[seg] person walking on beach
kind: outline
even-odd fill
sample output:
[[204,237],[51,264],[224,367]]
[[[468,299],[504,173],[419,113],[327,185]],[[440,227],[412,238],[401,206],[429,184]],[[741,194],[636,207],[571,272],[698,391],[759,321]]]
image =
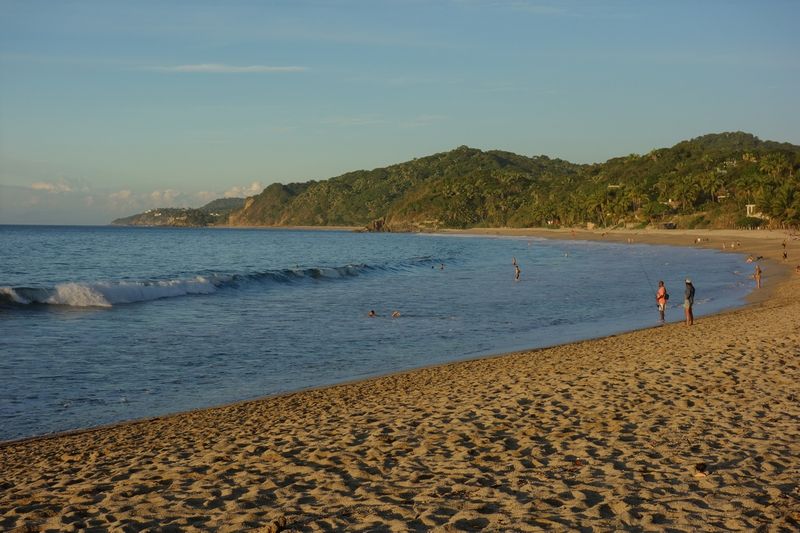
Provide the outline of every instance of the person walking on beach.
[[690,326],[693,325],[693,308],[695,292],[695,289],[690,278],[686,278],[685,283],[685,292],[684,307],[685,311],[686,325]]
[[656,299],[659,312],[660,320],[663,323],[665,320],[665,310],[668,298],[669,297],[665,287],[664,281],[660,280],[658,283],[658,289],[656,295]]
[[756,283],[756,288],[761,288],[761,279],[762,271],[759,265],[757,263],[755,266],[753,277]]

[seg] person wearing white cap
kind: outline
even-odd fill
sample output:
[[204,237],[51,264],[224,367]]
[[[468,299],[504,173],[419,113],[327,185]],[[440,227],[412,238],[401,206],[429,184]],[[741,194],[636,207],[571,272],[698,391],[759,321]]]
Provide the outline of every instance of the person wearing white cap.
[[686,321],[686,325],[690,326],[693,325],[693,313],[692,308],[694,303],[695,289],[690,278],[687,277],[685,280],[685,294],[684,305]]

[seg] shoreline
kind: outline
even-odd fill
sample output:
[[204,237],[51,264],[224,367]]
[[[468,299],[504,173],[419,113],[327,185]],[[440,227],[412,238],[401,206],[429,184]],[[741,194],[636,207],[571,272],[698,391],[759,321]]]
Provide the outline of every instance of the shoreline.
[[[772,296],[781,284],[791,279],[794,274],[795,265],[800,269],[800,259],[796,259],[792,262],[784,262],[780,256],[782,240],[786,239],[789,248],[800,249],[800,234],[784,230],[670,230],[653,229],[633,230],[624,229],[604,230],[524,228],[476,228],[463,230],[442,230],[434,233],[445,235],[459,235],[532,237],[566,241],[579,240],[625,244],[636,244],[674,246],[689,248],[701,248],[745,255],[761,256],[770,267],[764,271],[764,284],[761,290],[752,289],[746,300],[746,305],[762,302]],[[732,247],[729,244],[739,242],[740,246]]]
[[[661,459],[640,455],[645,434],[629,428],[634,440],[611,441],[614,427],[625,431],[625,424],[603,414],[605,404],[625,404],[626,386],[602,396],[603,383],[628,382],[620,370],[635,368],[650,390],[661,389],[665,400],[675,392],[654,375],[640,375],[649,366],[666,365],[681,394],[693,397],[683,408],[691,413],[701,400],[695,394],[709,375],[722,382],[745,352],[763,362],[760,373],[748,377],[754,383],[781,381],[782,387],[762,385],[758,390],[792,420],[799,415],[797,406],[784,405],[799,392],[800,372],[796,361],[798,304],[792,301],[800,280],[779,257],[782,231],[772,236],[673,230],[600,232],[575,231],[574,239],[693,246],[680,239],[701,237],[700,247],[715,248],[726,238],[743,242],[733,252],[760,255],[769,261],[762,288],[746,306],[699,318],[691,329],[676,323],[544,348],[478,358],[188,412],[0,443],[0,463],[7,465],[0,477],[0,526],[8,530],[28,524],[64,528],[77,513],[89,528],[92,520],[117,527],[141,517],[191,529],[194,514],[209,518],[203,524],[220,530],[267,527],[286,519],[290,530],[314,530],[326,523],[357,530],[360,524],[393,523],[392,531],[417,523],[419,529],[448,526],[516,527],[531,511],[549,516],[527,526],[592,524],[597,527],[634,525],[645,510],[615,491],[631,481],[618,465],[589,465],[597,459],[588,449],[607,450],[649,464]],[[672,469],[672,480],[688,494],[685,508],[650,512],[651,524],[698,527],[719,502],[694,508],[689,498],[707,479],[690,473],[688,482]],[[765,417],[782,428],[783,436],[769,434],[766,444],[786,450],[776,463],[800,457],[798,431],[751,411],[765,402],[744,392],[749,401],[734,405],[743,419],[760,428]],[[654,417],[674,422],[673,432],[692,422],[673,410],[655,407],[646,417],[633,403],[627,415],[638,428]],[[573,239],[571,230],[488,230],[464,230],[456,233]],[[778,518],[794,525],[800,518],[800,504],[789,497],[794,486],[778,489],[766,478],[769,497],[790,504]],[[548,482],[579,493],[569,510],[523,496],[527,491],[548,493],[547,500],[567,502],[560,492],[550,493]],[[744,511],[767,512],[768,505],[749,502],[730,522],[746,528],[755,524]],[[553,469],[549,457],[572,446],[576,430],[583,447]],[[648,339],[669,337],[675,346],[673,355],[651,348]],[[121,511],[113,505],[130,491],[136,497],[132,509]],[[746,441],[747,424],[729,424],[723,429]],[[721,403],[710,406],[711,416],[727,417],[723,399],[706,390]],[[180,482],[200,465],[203,472],[187,489]],[[723,370],[704,364],[703,356],[722,358]],[[704,373],[683,375],[683,365],[700,365]],[[733,485],[746,492],[731,473],[718,490]],[[583,378],[582,399],[572,390],[578,374]],[[192,494],[200,494],[207,505],[191,506]],[[564,410],[550,410],[546,398],[555,398]],[[583,428],[583,412],[591,414],[594,426]],[[243,507],[237,502],[246,496],[260,505]],[[708,353],[685,357],[708,343]],[[416,497],[406,494],[415,484],[423,488]],[[758,353],[764,345],[774,352],[769,358]],[[498,485],[468,482],[489,477]],[[614,481],[609,484],[594,484],[593,476]],[[269,498],[259,493],[264,483],[270,486]],[[545,469],[542,480],[528,474]],[[499,487],[514,489],[511,500]],[[176,494],[167,500],[159,494],[165,490]],[[755,321],[771,331],[749,327]],[[756,447],[761,456],[775,453]],[[531,433],[526,423],[542,427]],[[637,488],[652,482],[639,478]],[[103,518],[100,508],[118,522]],[[81,473],[76,483],[65,481]],[[713,445],[700,451],[713,454]],[[787,465],[778,474],[793,472]],[[686,346],[686,335],[696,342]],[[789,252],[800,247],[794,240]]]
[[[266,395],[198,408],[130,419],[89,427],[70,429],[0,441],[0,448],[34,440],[51,439],[109,429],[119,426],[144,423],[232,406],[267,400],[335,387],[352,385],[357,383],[467,362],[533,352],[614,337],[625,334],[659,328],[660,324],[624,329],[610,334],[509,351],[492,352],[444,363],[439,363],[379,374],[364,378],[355,378],[336,383],[308,387],[277,394]],[[474,228],[465,230],[451,229],[429,233],[433,235],[470,235],[478,237],[494,236],[501,237],[529,237],[544,238],[549,240],[602,242],[703,248],[714,249],[714,241],[706,240],[701,243],[692,242],[688,245],[683,244],[684,231],[678,230],[650,230],[644,233],[645,239],[634,242],[626,242],[630,236],[642,236],[644,231],[616,230],[612,233],[588,230],[566,229],[552,230],[540,228]],[[764,260],[774,267],[765,271],[764,280],[769,282],[761,290],[751,289],[742,305],[728,308],[695,318],[700,320],[706,317],[733,312],[768,300],[783,282],[791,278],[791,270],[788,264],[782,264],[765,256]],[[240,229],[294,231],[347,231],[355,228],[347,226],[216,226],[212,229]],[[711,232],[699,230],[684,230],[694,235],[706,236]],[[725,252],[743,255],[750,252],[738,249],[729,249]],[[730,230],[734,238],[741,233],[736,230]]]

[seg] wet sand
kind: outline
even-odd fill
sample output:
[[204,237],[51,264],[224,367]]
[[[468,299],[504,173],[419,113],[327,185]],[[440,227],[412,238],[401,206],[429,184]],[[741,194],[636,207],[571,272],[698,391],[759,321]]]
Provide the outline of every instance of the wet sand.
[[[798,530],[800,520],[800,276],[780,260],[782,232],[593,232],[506,230],[510,234],[719,247],[724,243],[740,242],[733,252],[764,256],[764,287],[746,308],[697,319],[693,327],[676,324],[549,348],[445,365],[355,383],[79,432],[0,444],[0,530],[37,531],[106,530],[319,531],[452,531],[633,530],[664,531]],[[800,257],[800,240],[789,241],[789,258]]]

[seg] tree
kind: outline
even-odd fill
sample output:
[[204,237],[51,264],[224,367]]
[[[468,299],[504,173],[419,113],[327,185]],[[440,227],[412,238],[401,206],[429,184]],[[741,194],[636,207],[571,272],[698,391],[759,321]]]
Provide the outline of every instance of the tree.
[[774,178],[779,178],[783,176],[787,176],[792,172],[792,167],[785,155],[778,153],[770,153],[763,157],[759,163],[759,170],[763,173]]

